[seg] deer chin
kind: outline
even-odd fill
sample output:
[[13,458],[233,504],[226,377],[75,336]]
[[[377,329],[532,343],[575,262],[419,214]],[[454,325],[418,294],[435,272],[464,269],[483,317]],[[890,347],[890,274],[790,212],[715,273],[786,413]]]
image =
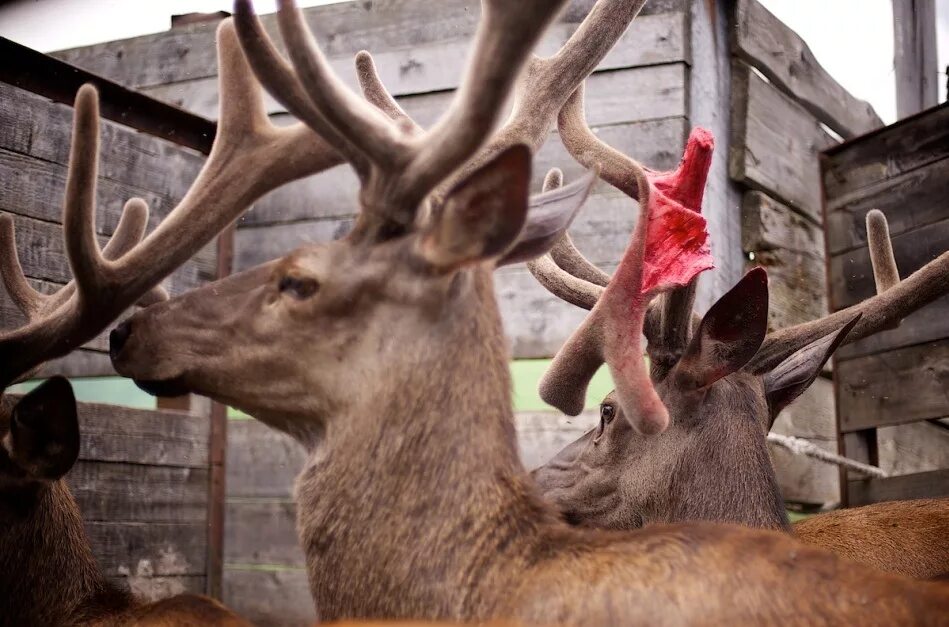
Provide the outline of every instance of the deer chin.
[[185,383],[183,377],[175,377],[175,378],[159,380],[149,380],[133,379],[133,381],[140,389],[153,396],[160,397],[169,397],[182,396],[188,394],[193,390]]

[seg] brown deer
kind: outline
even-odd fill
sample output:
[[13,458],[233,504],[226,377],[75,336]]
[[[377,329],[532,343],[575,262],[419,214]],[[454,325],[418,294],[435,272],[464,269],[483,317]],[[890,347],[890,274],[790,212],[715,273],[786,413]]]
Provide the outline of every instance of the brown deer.
[[[112,333],[112,356],[118,371],[149,389],[188,390],[225,401],[296,437],[310,452],[297,482],[298,526],[314,600],[325,618],[515,619],[528,623],[569,625],[880,621],[909,624],[944,622],[949,590],[863,569],[777,533],[711,524],[672,525],[619,535],[569,528],[540,497],[516,454],[506,342],[492,288],[492,271],[517,240],[527,213],[530,149],[548,132],[542,112],[555,111],[611,45],[642,3],[601,0],[562,51],[550,61],[532,61],[517,90],[514,118],[476,155],[487,128],[456,120],[492,122],[536,39],[560,5],[552,1],[484,2],[482,20],[462,86],[447,113],[431,130],[422,133],[367,106],[334,78],[292,2],[280,2],[279,23],[293,67],[279,57],[245,2],[237,2],[235,20],[251,65],[274,96],[289,103],[306,96],[310,118],[333,127],[362,181],[359,218],[352,232],[340,241],[306,246],[279,260],[138,312]],[[621,275],[641,279],[648,219],[642,221]],[[638,198],[648,207],[654,194],[674,198],[685,190],[661,190],[638,173]],[[666,275],[649,278],[656,287],[666,283]]]
[[[605,398],[600,409],[600,424],[532,473],[537,483],[571,522],[614,529],[633,529],[648,523],[704,520],[791,531],[764,438],[777,415],[812,383],[837,346],[887,328],[949,290],[949,252],[900,283],[884,215],[874,210],[867,215],[868,238],[879,295],[830,317],[766,335],[768,300],[766,275],[755,269],[699,319],[692,311],[694,283],[666,295],[651,312],[645,331],[653,381],[665,406],[672,411],[670,428],[658,435],[644,435],[631,426],[628,408],[616,392]],[[884,504],[816,516],[793,526],[799,540],[878,568],[926,579],[949,572],[949,498]],[[592,311],[580,334],[605,325],[596,316],[598,301],[610,280],[564,239],[552,251],[556,254],[530,266],[538,280],[563,299]],[[602,164],[602,176],[615,185],[628,184],[633,165],[597,139],[586,126],[582,109],[582,92],[578,91],[561,111],[559,125],[567,149],[585,165]],[[561,401],[565,393],[581,400],[587,381],[565,370],[563,356],[575,363],[572,346],[584,339],[575,337],[562,350],[540,386],[544,399],[571,414],[579,407]]]

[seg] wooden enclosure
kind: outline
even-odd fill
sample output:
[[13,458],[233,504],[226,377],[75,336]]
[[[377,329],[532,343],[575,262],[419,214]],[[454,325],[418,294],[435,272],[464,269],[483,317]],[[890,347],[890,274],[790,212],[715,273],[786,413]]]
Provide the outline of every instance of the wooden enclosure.
[[[652,0],[588,82],[586,109],[590,125],[602,139],[653,168],[668,169],[676,165],[690,127],[701,124],[715,133],[717,145],[704,206],[717,268],[700,281],[699,309],[705,309],[752,265],[763,265],[771,276],[771,328],[809,320],[827,312],[825,230],[831,268],[830,305],[845,306],[871,284],[843,264],[863,250],[854,226],[870,206],[843,187],[822,213],[820,151],[882,125],[870,106],[850,95],[822,69],[804,42],[755,0]],[[72,478],[99,555],[109,572],[144,590],[212,590],[208,535],[218,503],[208,498],[223,452],[208,452],[213,438],[205,410],[198,419],[170,412],[145,412],[83,405],[83,457]],[[297,443],[253,420],[228,421],[222,597],[227,604],[259,624],[307,624],[315,617],[294,528],[293,481],[305,457]],[[390,0],[386,2],[348,2],[304,10],[307,21],[342,78],[355,87],[352,57],[360,48],[372,51],[384,82],[404,108],[424,126],[431,124],[451,100],[480,11],[477,0]],[[69,279],[58,224],[71,118],[70,108],[0,83],[0,210],[17,214],[19,252],[28,276],[45,290]],[[213,120],[218,113],[213,23],[195,23],[153,35],[59,52],[54,57]],[[235,271],[275,258],[306,242],[330,240],[346,233],[354,219],[356,179],[347,167],[342,167],[278,189],[257,203],[239,223],[233,242]],[[125,198],[140,195],[150,202],[153,227],[183,195],[204,159],[195,152],[105,121],[99,191],[101,236],[110,234]],[[505,326],[516,359],[552,357],[585,314],[550,295],[519,265],[499,270],[495,280]],[[581,251],[607,272],[615,268],[639,213],[635,203],[601,182],[570,232]],[[939,232],[947,161],[910,164],[859,185],[860,194],[889,189],[891,202],[914,190],[922,173],[943,186],[929,190],[930,207],[906,212],[905,230],[937,252],[949,247]],[[776,432],[803,437],[832,451],[837,444],[830,370],[776,422]],[[519,443],[528,468],[543,461],[595,422],[595,411],[571,420],[552,412],[520,412],[517,416]],[[774,450],[781,489],[790,500],[820,505],[840,499],[837,468]],[[884,339],[916,329],[938,334],[885,347],[934,355],[932,382],[947,370],[934,343],[948,337],[943,309],[922,311]],[[112,374],[102,337],[47,369],[76,377]],[[170,279],[171,293],[178,293],[217,277],[223,261],[211,245]],[[549,167],[562,167],[568,182],[581,173],[554,133],[535,160],[534,190]],[[594,0],[574,0],[541,42],[541,53],[553,51],[572,33]],[[881,455],[905,445],[932,446],[926,439],[879,430]],[[847,349],[836,367],[844,391],[848,365],[885,349],[860,352],[866,341]],[[22,320],[4,295],[0,299],[4,327]],[[267,99],[271,119],[280,124],[292,121],[275,101]],[[879,397],[893,382],[882,379],[861,393]],[[862,139],[828,152],[828,159],[844,158]],[[850,229],[855,241],[838,246],[834,229]],[[896,251],[905,275],[923,252],[905,262]],[[863,177],[869,162],[859,161],[852,168]],[[263,24],[274,35],[276,20],[266,15]]]
[[[207,418],[167,411],[139,410],[108,405],[80,403],[81,448],[79,460],[66,478],[80,506],[95,555],[108,576],[125,582],[135,593],[154,599],[182,591],[207,592],[209,581],[209,484],[214,471],[210,461],[210,424]],[[0,81],[0,212],[14,214],[18,255],[30,283],[43,292],[55,290],[71,279],[60,223],[72,124],[72,108]],[[158,223],[181,198],[205,158],[197,152],[105,120],[101,123],[101,143],[97,199],[97,229],[104,242],[116,225],[124,202],[131,197],[142,197],[151,205],[151,227]],[[76,378],[114,374],[107,353],[107,339],[103,334],[67,357],[45,365],[41,375],[57,373]],[[212,244],[165,281],[170,293],[182,293],[215,277],[217,252]],[[20,326],[24,318],[3,290],[0,296],[0,328]],[[15,63],[27,63],[27,58],[16,58]]]
[[[949,495],[949,406],[946,399],[949,386],[949,297],[944,296],[905,319],[898,328],[861,340],[838,351],[834,365],[837,382],[837,425],[842,453],[882,466],[896,476],[877,480],[842,474],[845,502],[854,505],[902,498]],[[949,249],[949,105],[944,104],[824,152],[822,163],[826,240],[829,259],[830,307],[837,311],[875,294],[864,225],[866,213],[876,207],[888,216],[895,258],[904,278]],[[942,451],[919,459],[921,451],[912,449],[898,451],[903,456],[917,458],[886,461],[888,441],[913,432],[917,441],[927,441]]]

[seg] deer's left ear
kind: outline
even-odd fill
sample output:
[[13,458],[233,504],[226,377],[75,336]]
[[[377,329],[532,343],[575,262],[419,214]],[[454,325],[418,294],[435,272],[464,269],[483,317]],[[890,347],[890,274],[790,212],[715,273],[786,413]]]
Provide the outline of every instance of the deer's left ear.
[[525,145],[515,145],[505,150],[471,174],[448,193],[443,204],[422,236],[419,244],[422,257],[435,267],[449,271],[467,264],[499,257],[505,253],[516,240],[524,226],[528,207],[528,196],[531,171],[531,153]]
[[64,377],[53,377],[22,397],[12,411],[10,430],[2,443],[12,460],[34,479],[52,481],[59,479],[71,469],[77,459],[79,451],[79,430],[76,403],[70,383]]
[[674,373],[683,382],[696,389],[703,388],[740,369],[756,354],[766,334],[768,309],[768,288],[767,273],[760,267],[751,270],[727,293],[714,304],[703,318],[698,330],[675,368]]
[[780,411],[801,395],[815,380],[826,363],[860,319],[863,314],[858,314],[841,328],[807,345],[791,355],[763,376],[766,397],[768,401],[770,415],[769,430]]

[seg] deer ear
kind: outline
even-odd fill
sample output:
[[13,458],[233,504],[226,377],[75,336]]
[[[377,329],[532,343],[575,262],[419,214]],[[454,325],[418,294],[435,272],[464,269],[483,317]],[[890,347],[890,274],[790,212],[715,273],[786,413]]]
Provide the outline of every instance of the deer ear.
[[472,173],[448,193],[444,202],[419,242],[422,257],[434,266],[446,270],[453,270],[463,265],[498,257],[504,254],[516,240],[524,226],[528,207],[528,190],[531,172],[531,153],[526,146],[518,144],[507,149]]
[[841,328],[809,344],[791,355],[763,376],[766,397],[768,401],[770,415],[769,430],[780,411],[801,395],[814,381],[825,364],[859,320],[863,314],[858,314]]
[[592,171],[570,184],[535,195],[530,198],[526,223],[517,240],[498,262],[498,266],[507,265],[531,260],[546,254],[563,235],[569,227],[587,198],[597,178],[596,171]]
[[77,459],[79,450],[79,430],[76,403],[70,383],[64,377],[53,377],[21,398],[12,411],[9,435],[2,441],[12,460],[34,479],[53,481],[59,479],[71,469]]
[[677,376],[697,388],[703,388],[740,369],[753,357],[758,350],[767,332],[768,298],[768,283],[766,271],[759,267],[751,270],[727,293],[718,300],[704,316],[696,333],[676,367]]

